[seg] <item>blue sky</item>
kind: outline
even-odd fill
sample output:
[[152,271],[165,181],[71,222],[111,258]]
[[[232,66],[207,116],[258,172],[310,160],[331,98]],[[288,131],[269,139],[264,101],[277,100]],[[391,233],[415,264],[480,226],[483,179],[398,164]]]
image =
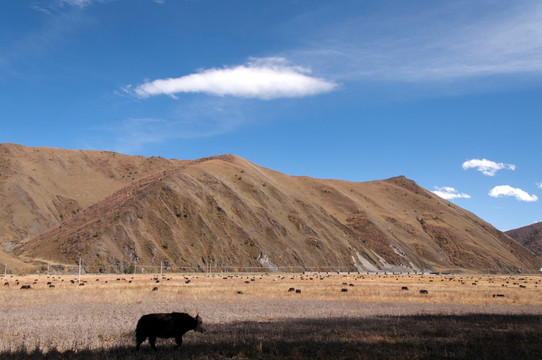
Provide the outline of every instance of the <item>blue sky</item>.
[[0,142],[74,149],[102,149],[136,155],[189,159],[231,152],[260,165],[292,175],[364,181],[403,175],[474,213],[503,231],[542,221],[542,3],[534,1],[374,1],[134,0],[19,0],[0,3]]

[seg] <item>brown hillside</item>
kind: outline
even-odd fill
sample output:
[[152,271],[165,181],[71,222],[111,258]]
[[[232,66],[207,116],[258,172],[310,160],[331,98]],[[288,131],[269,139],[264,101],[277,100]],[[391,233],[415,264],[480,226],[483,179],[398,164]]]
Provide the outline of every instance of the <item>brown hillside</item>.
[[[34,236],[66,219],[138,179],[157,172],[184,164],[186,162],[155,158],[133,157],[111,152],[97,151],[70,150],[51,148],[34,148],[11,144],[0,144],[0,217],[0,249],[10,250],[23,239]],[[21,265],[19,261],[0,251],[0,261],[12,265]]]
[[[144,265],[164,263],[172,267],[190,266],[205,269],[210,261],[215,267],[230,270],[251,266],[274,269],[340,269],[352,271],[411,271],[534,272],[541,266],[534,254],[479,218],[420,187],[414,182],[403,177],[361,183],[290,176],[260,167],[234,155],[226,155],[192,161],[179,161],[151,158],[131,157],[113,153],[91,152],[97,162],[108,160],[108,165],[99,167],[100,174],[94,174],[82,157],[89,156],[86,152],[76,152],[57,149],[55,155],[64,159],[71,155],[69,166],[55,167],[59,178],[74,177],[85,168],[89,175],[83,186],[90,192],[95,178],[110,187],[101,186],[100,194],[87,195],[85,208],[76,188],[69,193],[50,190],[60,188],[51,172],[42,167],[41,175],[51,180],[48,186],[32,188],[48,206],[25,209],[41,227],[39,231],[27,233],[10,241],[20,245],[15,249],[9,248],[9,255],[28,261],[39,259],[52,264],[75,264],[81,256],[86,267],[107,271],[113,269],[122,270],[132,264]],[[81,205],[70,216],[58,217],[44,224],[41,209],[47,214],[59,213],[53,202],[60,202],[67,213],[76,205],[67,198]],[[127,163],[132,164],[142,177],[126,179]],[[4,228],[10,229],[16,218],[12,213]],[[25,154],[53,150],[25,148]],[[47,184],[41,177],[34,177],[39,184]],[[31,191],[27,191],[28,197],[33,200]]]
[[508,231],[505,233],[518,242],[531,250],[536,254],[542,259],[542,223],[539,222],[534,224],[520,228]]

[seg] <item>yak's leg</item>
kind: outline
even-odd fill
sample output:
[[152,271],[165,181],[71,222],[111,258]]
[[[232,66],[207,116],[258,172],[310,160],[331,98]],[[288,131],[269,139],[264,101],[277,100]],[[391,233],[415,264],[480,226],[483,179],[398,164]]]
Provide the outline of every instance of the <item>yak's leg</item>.
[[155,351],[157,350],[155,345],[156,337],[157,336],[149,336],[149,342],[151,346],[151,348]]
[[175,338],[176,343],[179,347],[180,350],[183,341],[182,339],[182,335],[177,335]]
[[143,337],[141,336],[143,335],[137,335],[136,338],[136,351],[138,351],[140,347],[141,343],[143,343],[145,340],[147,336]]

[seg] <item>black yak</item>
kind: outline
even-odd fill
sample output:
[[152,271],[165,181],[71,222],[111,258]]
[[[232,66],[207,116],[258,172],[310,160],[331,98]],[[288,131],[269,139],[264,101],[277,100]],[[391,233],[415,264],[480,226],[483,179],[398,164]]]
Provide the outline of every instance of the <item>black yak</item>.
[[182,342],[182,336],[190,330],[194,330],[198,332],[205,332],[199,313],[195,318],[185,313],[174,313],[159,313],[143,315],[139,320],[136,329],[136,350],[139,350],[140,345],[148,336],[150,345],[153,350],[156,350],[155,344],[156,338],[174,338],[180,349]]

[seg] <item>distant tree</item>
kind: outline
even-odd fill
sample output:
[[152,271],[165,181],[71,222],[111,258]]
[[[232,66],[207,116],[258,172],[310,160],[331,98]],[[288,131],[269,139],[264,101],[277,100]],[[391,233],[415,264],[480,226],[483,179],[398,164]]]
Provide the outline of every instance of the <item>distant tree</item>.
[[127,274],[134,274],[135,270],[135,265],[133,264],[132,263],[129,267],[125,268],[124,273]]

